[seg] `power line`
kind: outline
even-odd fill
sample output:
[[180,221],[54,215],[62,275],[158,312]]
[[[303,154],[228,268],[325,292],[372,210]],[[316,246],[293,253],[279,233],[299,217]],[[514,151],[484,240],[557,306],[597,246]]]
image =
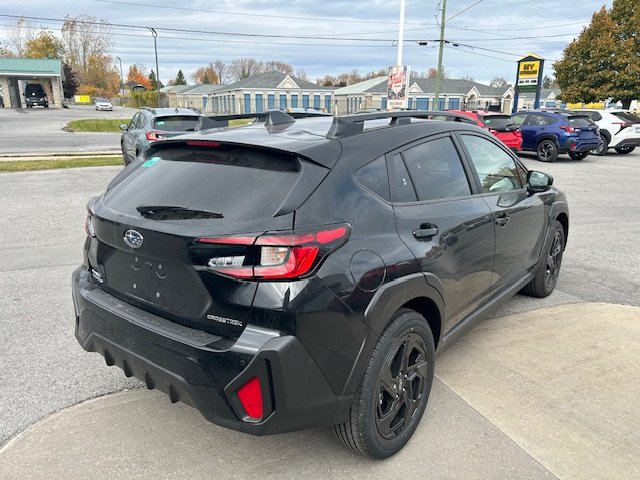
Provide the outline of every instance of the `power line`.
[[[498,57],[481,53],[476,52],[469,50],[462,49],[457,51],[461,52],[493,59],[499,60],[513,64],[514,64],[513,60]],[[456,47],[448,46],[450,45],[445,45],[445,48],[452,49],[456,49]]]

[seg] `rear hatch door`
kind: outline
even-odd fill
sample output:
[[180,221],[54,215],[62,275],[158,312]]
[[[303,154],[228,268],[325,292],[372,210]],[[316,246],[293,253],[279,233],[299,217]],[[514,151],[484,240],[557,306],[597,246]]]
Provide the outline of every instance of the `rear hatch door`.
[[518,126],[513,121],[509,115],[479,115],[479,117],[486,127],[497,132],[497,137],[504,141],[515,141],[521,136]]
[[[294,212],[282,208],[289,197],[306,198],[296,190],[309,188],[310,183],[317,186],[328,170],[318,166],[306,169],[307,161],[294,155],[283,152],[217,144],[210,141],[211,148],[195,148],[180,144],[173,147],[150,151],[150,157],[133,163],[92,206],[96,238],[92,240],[88,258],[91,268],[97,272],[100,287],[126,301],[182,324],[218,334],[236,336],[245,328],[257,283],[235,280],[211,272],[206,268],[211,260],[250,264],[250,242],[226,245],[201,241],[206,238],[234,235],[251,239],[267,231],[288,230],[294,228]],[[302,182],[303,170],[309,178]]]
[[568,123],[572,126],[578,129],[579,133],[579,139],[584,140],[599,140],[598,133],[598,127],[588,116],[584,115],[571,115],[567,117]]

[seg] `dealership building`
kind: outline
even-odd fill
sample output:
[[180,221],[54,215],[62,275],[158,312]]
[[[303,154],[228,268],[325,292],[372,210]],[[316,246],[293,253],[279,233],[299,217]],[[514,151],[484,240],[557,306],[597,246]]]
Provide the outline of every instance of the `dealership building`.
[[0,58],[0,94],[5,108],[25,108],[26,104],[24,94],[25,86],[32,83],[41,84],[48,98],[50,108],[62,108],[63,94],[62,81],[64,80],[61,60],[55,59],[11,58]]

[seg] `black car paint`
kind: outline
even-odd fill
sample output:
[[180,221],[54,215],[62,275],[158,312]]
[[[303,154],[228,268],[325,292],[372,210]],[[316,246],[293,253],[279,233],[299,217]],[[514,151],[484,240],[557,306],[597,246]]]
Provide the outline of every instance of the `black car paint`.
[[[499,146],[517,162],[517,157],[492,137],[475,126],[446,122],[426,122],[371,130],[345,139],[328,139],[317,132],[326,131],[330,120],[299,120],[294,127],[266,127],[258,125],[219,131],[195,133],[182,138],[158,142],[112,181],[107,192],[118,188],[145,160],[174,145],[184,145],[184,138],[209,140],[293,152],[305,158],[308,177],[304,174],[273,215],[251,225],[192,222],[161,222],[122,214],[102,196],[92,203],[97,239],[87,239],[84,265],[74,273],[74,301],[76,308],[76,338],[86,350],[100,352],[108,362],[168,393],[172,401],[182,400],[198,408],[210,421],[234,429],[260,435],[343,422],[377,340],[392,314],[403,306],[414,309],[428,318],[439,353],[456,336],[523,287],[532,277],[552,220],[559,219],[568,234],[568,208],[564,194],[552,187],[544,193],[533,193],[525,188],[508,194],[482,193],[467,153],[457,136],[464,132],[480,135]],[[327,257],[311,277],[289,281],[263,282],[233,280],[194,268],[192,261],[207,257],[193,241],[203,235],[260,233],[293,229],[300,231],[332,224],[351,225],[349,242]],[[450,136],[458,147],[473,194],[460,198],[395,205],[359,184],[353,173],[381,155],[389,165],[394,152],[416,141],[439,135]],[[102,276],[115,274],[105,270],[103,254],[110,247],[130,256],[141,255],[151,271],[161,262],[175,262],[193,287],[180,294],[193,302],[190,316],[174,317],[149,298],[135,298],[135,293],[109,290],[89,274],[89,264]],[[246,421],[234,395],[235,389],[255,373],[271,388],[264,396],[267,413],[259,422]],[[148,245],[137,252],[123,244],[122,233],[132,227],[143,235]],[[207,311],[241,321],[241,326],[202,321]],[[437,234],[417,240],[412,231],[437,224]],[[114,271],[120,271],[126,281],[128,266],[124,258]],[[504,227],[495,222],[506,214],[514,220]],[[210,340],[199,343],[192,338]]]

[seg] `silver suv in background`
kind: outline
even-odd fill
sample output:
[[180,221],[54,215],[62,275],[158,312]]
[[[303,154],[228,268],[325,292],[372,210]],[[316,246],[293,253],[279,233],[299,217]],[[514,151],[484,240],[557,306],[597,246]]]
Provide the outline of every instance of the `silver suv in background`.
[[194,131],[202,114],[186,108],[152,108],[144,107],[135,114],[129,124],[121,124],[120,127],[123,131],[121,139],[121,147],[123,154],[124,164],[127,165],[148,148],[155,141],[179,135],[188,132]]
[[597,124],[600,130],[601,142],[600,146],[590,152],[597,155],[605,155],[609,148],[614,148],[617,153],[622,154],[627,154],[632,152],[636,147],[640,145],[640,117],[633,114],[628,111],[619,109],[582,109],[574,112],[589,116],[590,119]]

